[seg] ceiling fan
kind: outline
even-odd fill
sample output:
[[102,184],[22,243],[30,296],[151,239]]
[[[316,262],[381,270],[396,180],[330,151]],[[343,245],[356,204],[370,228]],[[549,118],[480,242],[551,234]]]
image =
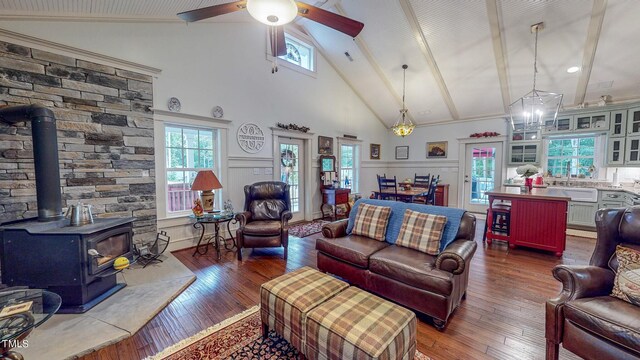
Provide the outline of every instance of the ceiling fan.
[[286,49],[283,25],[294,20],[297,16],[301,16],[329,27],[353,37],[357,36],[365,24],[331,12],[302,2],[291,0],[240,0],[231,2],[178,13],[177,16],[188,22],[192,22],[214,17],[225,14],[246,9],[253,18],[265,24],[272,26],[271,37],[276,41],[271,41],[271,51],[274,56],[281,56],[286,54]]

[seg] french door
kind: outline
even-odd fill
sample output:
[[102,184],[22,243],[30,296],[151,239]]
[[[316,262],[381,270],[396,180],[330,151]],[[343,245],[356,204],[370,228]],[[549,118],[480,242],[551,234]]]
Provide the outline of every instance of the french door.
[[291,210],[293,217],[291,222],[304,220],[304,211],[305,207],[304,190],[304,144],[302,140],[285,138],[280,137],[278,142],[279,156],[278,168],[279,179],[289,185],[290,196],[291,200]]
[[465,158],[464,189],[464,198],[463,205],[466,210],[479,213],[484,213],[489,206],[487,193],[500,187],[502,182],[503,143],[499,142],[486,143],[466,144]]

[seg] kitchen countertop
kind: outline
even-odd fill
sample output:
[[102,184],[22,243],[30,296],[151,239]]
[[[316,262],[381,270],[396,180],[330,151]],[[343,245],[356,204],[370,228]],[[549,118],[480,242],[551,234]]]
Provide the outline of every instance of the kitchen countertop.
[[568,197],[563,197],[555,195],[551,195],[547,189],[543,188],[534,188],[531,193],[521,193],[520,188],[514,187],[502,187],[491,192],[486,192],[487,195],[492,196],[506,196],[515,198],[532,199],[548,200],[559,201],[569,201],[572,199]]
[[[613,191],[624,192],[628,193],[632,195],[640,195],[640,187],[628,186],[624,186],[614,187],[610,185],[601,184],[597,186],[579,186],[571,185],[573,186],[557,185],[533,185],[533,188],[545,188],[549,187],[566,188],[594,188],[600,191]],[[511,187],[516,188],[520,187],[524,185],[523,183],[513,183],[509,184],[503,184],[503,187]]]

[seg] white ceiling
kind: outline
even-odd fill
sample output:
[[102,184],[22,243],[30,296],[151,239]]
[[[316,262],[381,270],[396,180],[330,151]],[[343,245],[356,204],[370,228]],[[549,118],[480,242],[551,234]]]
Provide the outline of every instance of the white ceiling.
[[[537,89],[564,93],[564,108],[575,107],[581,102],[596,103],[602,95],[610,95],[613,101],[640,100],[640,47],[636,38],[640,31],[640,22],[634,14],[640,14],[640,1],[633,0],[389,0],[330,0],[322,7],[365,23],[364,29],[355,41],[341,33],[304,19],[297,20],[296,24],[309,34],[324,55],[382,121],[391,126],[398,117],[402,92],[402,64],[408,64],[406,98],[411,117],[418,125],[503,115],[508,104],[532,89],[534,36],[529,26],[544,20],[545,29],[539,33]],[[4,17],[76,18],[85,17],[139,21],[177,21],[175,14],[182,11],[229,2],[225,0],[0,0],[0,11]],[[218,17],[214,21],[253,21],[244,11]],[[581,66],[582,70],[569,75],[565,70],[571,66]],[[354,61],[349,61],[343,54],[349,52]]]

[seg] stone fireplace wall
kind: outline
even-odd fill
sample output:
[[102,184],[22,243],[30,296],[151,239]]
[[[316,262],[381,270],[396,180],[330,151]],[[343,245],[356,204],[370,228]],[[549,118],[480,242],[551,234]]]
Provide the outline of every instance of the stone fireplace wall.
[[[153,103],[152,76],[0,41],[0,105],[42,104],[56,113],[63,206],[80,202],[91,204],[94,217],[134,217],[134,241],[139,243],[154,239],[156,232],[156,208],[153,115],[151,108]],[[0,222],[37,216],[37,208],[30,123],[20,123],[16,126],[0,123]]]

